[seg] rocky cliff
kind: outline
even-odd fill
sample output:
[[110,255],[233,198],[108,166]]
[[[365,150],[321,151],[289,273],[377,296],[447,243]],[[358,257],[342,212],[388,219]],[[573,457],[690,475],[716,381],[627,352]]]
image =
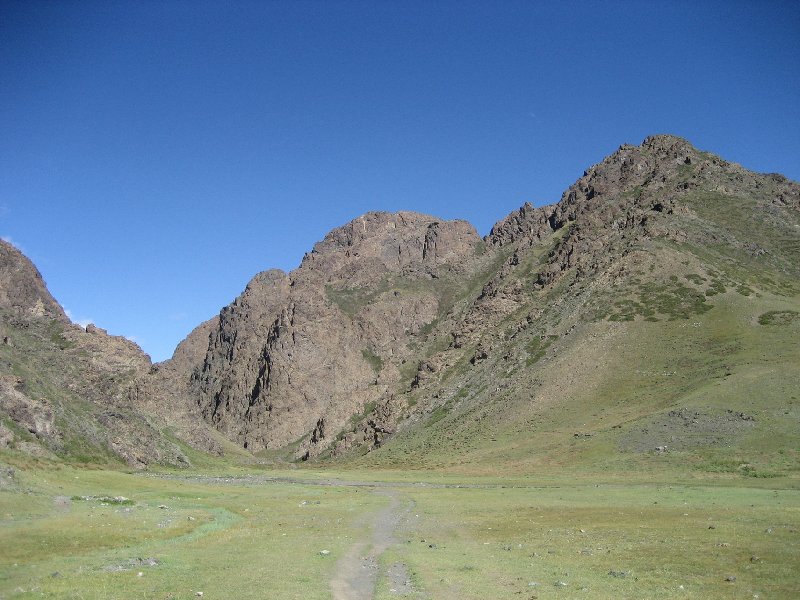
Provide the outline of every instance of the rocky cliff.
[[471,261],[482,242],[472,226],[462,221],[446,222],[415,213],[369,213],[329,233],[303,260],[301,266],[290,274],[272,270],[256,275],[239,298],[221,312],[202,365],[191,376],[201,413],[227,436],[253,451],[296,444],[298,456],[311,457],[328,447],[353,417],[372,410],[377,403],[389,401],[401,379],[401,371],[422,331],[447,310],[449,299],[445,288],[458,286],[470,274]]

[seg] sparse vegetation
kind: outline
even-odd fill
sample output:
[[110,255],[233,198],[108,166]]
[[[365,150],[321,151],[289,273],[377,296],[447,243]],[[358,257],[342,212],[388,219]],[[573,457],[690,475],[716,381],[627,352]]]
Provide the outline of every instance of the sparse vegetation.
[[63,335],[64,331],[63,325],[57,321],[51,320],[48,326],[50,341],[60,349],[65,350],[74,346],[74,343],[68,341]]
[[383,366],[383,360],[369,348],[362,349],[362,355],[364,358],[370,365],[377,374],[382,370]]
[[760,325],[775,325],[786,326],[800,318],[800,312],[792,310],[772,310],[764,313],[760,315],[758,320]]
[[336,288],[330,285],[325,285],[325,291],[327,299],[338,307],[341,311],[350,316],[354,316],[363,308],[375,300],[383,290],[371,288],[370,289],[356,288]]
[[526,349],[528,356],[526,359],[526,366],[530,367],[531,366],[543,358],[546,354],[547,350],[553,341],[552,337],[535,337],[527,344]]
[[703,294],[679,282],[677,278],[667,282],[642,284],[632,290],[629,297],[622,297],[614,300],[612,306],[608,307],[602,314],[612,321],[633,321],[637,317],[642,317],[647,320],[654,321],[664,318],[671,320],[680,319],[685,319],[702,314],[713,307],[707,303],[705,296],[710,296],[717,292]]

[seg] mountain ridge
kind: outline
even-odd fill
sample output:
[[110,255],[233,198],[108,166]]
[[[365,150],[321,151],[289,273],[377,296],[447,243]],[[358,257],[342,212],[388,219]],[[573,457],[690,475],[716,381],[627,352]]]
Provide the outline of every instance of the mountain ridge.
[[[654,418],[668,405],[679,411],[709,382],[708,370],[686,368],[685,385],[644,380],[622,390],[610,379],[611,369],[631,370],[620,357],[636,348],[654,354],[646,339],[673,339],[678,322],[696,322],[718,331],[708,340],[699,331],[670,343],[703,357],[713,371],[725,361],[713,350],[721,337],[738,346],[742,373],[752,371],[746,358],[777,334],[776,348],[786,342],[770,326],[752,327],[762,316],[739,317],[754,305],[776,311],[787,331],[793,331],[800,283],[798,229],[800,186],[777,174],[759,175],[697,148],[675,135],[648,136],[640,146],[624,145],[588,170],[553,204],[536,208],[527,203],[497,222],[483,239],[466,220],[447,221],[411,212],[369,212],[327,233],[290,273],[272,269],[255,275],[237,298],[179,343],[171,359],[152,365],[143,363],[113,389],[117,404],[140,410],[154,441],[169,434],[154,458],[111,450],[139,468],[153,462],[188,464],[186,447],[214,455],[241,450],[276,460],[349,460],[394,464],[435,460],[451,466],[470,456],[479,464],[509,446],[528,448],[517,460],[535,464],[548,454],[521,424],[547,429],[560,448],[572,444],[571,434],[551,430],[569,411],[595,403],[618,420],[619,431],[601,427],[584,446],[604,442],[604,460],[623,460],[629,448],[641,446],[626,424]],[[5,283],[4,290],[26,290],[39,300],[33,319],[65,321],[40,278],[30,274],[24,285]],[[95,348],[81,340],[87,332],[69,334],[85,353],[102,353],[105,336]],[[742,429],[728,425],[731,445],[743,444]],[[709,412],[710,423],[727,423],[716,405]],[[686,452],[706,456],[706,446],[686,444]],[[572,364],[593,364],[593,370],[573,371]],[[727,369],[733,373],[736,353],[728,353]],[[695,337],[706,350],[688,349]],[[660,357],[665,369],[674,368],[670,357]],[[10,258],[0,272],[15,272]],[[22,308],[7,300],[7,312]],[[7,390],[2,407],[12,403]]]

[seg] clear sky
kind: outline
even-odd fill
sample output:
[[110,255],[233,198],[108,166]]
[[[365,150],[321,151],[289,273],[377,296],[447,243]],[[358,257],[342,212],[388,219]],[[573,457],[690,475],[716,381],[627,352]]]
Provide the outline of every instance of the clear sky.
[[369,210],[410,210],[471,221],[481,234],[522,203],[551,204],[587,168],[624,143],[639,143],[651,133],[674,133],[746,167],[800,179],[800,2],[555,2],[469,1],[267,2],[0,0],[0,235],[16,244],[37,264],[53,294],[77,321],[90,320],[114,334],[133,337],[156,360],[168,359],[178,340],[238,295],[255,272],[274,267],[291,270],[326,232]]

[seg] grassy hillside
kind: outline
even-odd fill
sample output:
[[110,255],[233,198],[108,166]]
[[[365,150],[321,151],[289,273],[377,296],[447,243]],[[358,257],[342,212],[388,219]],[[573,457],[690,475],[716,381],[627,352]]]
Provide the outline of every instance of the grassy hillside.
[[[394,438],[364,457],[347,457],[357,464],[444,469],[467,473],[535,473],[553,468],[618,473],[656,468],[670,472],[719,473],[742,478],[796,477],[800,467],[800,217],[796,206],[782,202],[780,177],[756,175],[691,149],[692,166],[683,164],[645,185],[617,184],[601,196],[601,208],[586,209],[548,237],[503,248],[508,266],[494,274],[482,293],[462,297],[461,310],[430,335],[432,340],[452,340],[460,322],[479,321],[481,325],[462,345],[438,346],[438,369],[419,387],[400,390],[412,409]],[[603,179],[616,163],[613,157],[589,172],[584,180]],[[552,283],[540,284],[552,264],[560,269]],[[707,164],[723,170],[709,175]],[[419,361],[432,361],[428,352]]]

